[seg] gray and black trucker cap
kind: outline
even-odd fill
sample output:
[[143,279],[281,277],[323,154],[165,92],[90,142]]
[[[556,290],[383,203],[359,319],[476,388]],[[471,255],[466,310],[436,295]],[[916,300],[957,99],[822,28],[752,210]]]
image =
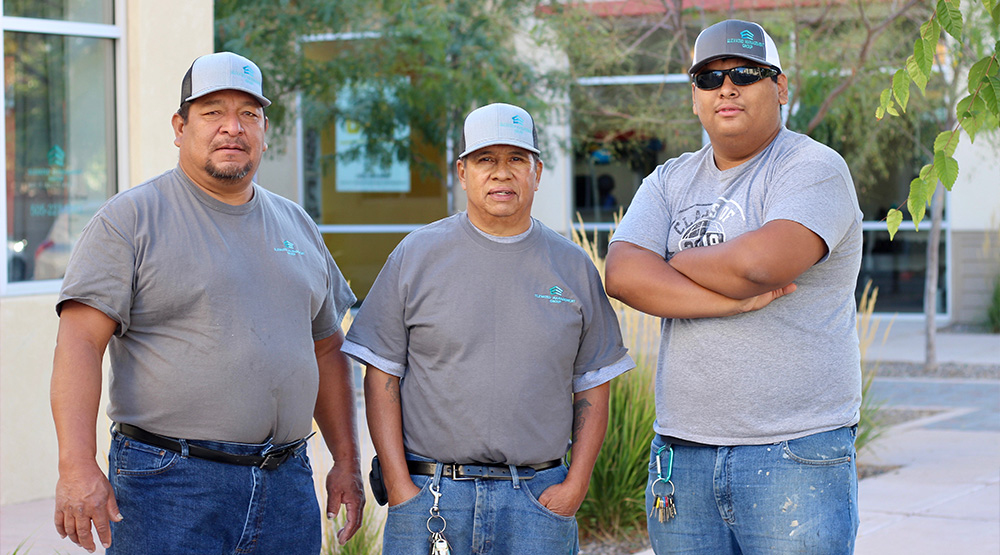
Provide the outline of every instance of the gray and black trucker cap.
[[262,94],[262,73],[256,64],[247,58],[231,52],[220,52],[199,57],[192,64],[182,80],[181,104],[194,100],[200,97],[217,91],[231,89],[245,92],[256,98],[264,108],[272,103]]
[[736,57],[751,60],[781,70],[780,60],[775,43],[759,24],[740,20],[726,20],[704,29],[697,38],[694,46],[693,63],[688,73],[694,75],[705,65],[717,59]]
[[537,133],[531,116],[524,109],[510,104],[495,103],[475,109],[466,118],[459,147],[461,151],[459,158],[464,157],[470,153],[485,147],[499,144],[517,146],[539,154]]

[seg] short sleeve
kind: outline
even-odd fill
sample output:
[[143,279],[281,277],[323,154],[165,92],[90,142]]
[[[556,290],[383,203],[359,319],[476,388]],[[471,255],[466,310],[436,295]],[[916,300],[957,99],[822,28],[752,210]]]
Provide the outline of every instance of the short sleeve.
[[129,327],[136,261],[136,252],[131,236],[124,231],[125,225],[115,223],[106,210],[106,204],[84,228],[71,254],[56,307],[58,314],[66,301],[75,301],[99,310],[118,324],[116,335],[123,336]]
[[643,180],[623,218],[615,230],[609,242],[624,241],[660,254],[666,257],[668,251],[667,243],[670,226],[669,214],[664,183],[669,164],[663,164]]
[[617,315],[611,306],[603,287],[599,273],[588,260],[589,290],[589,304],[593,309],[584,313],[589,317],[584,320],[580,341],[580,345],[574,365],[574,374],[579,375],[613,365],[628,353],[624,346]]
[[810,163],[804,163],[802,155],[793,158],[784,170],[779,169],[774,175],[775,183],[771,186],[764,208],[764,223],[781,219],[797,222],[817,234],[826,244],[829,252],[833,252],[835,248],[849,232],[860,218],[853,181],[845,164],[836,153],[825,148],[819,151],[809,150]]
[[351,290],[346,280],[325,245],[321,243],[321,252],[325,253],[327,266],[328,286],[328,294],[316,317],[313,319],[312,326],[313,340],[317,341],[335,334],[347,312],[356,301],[356,297]]
[[405,294],[399,282],[400,267],[397,258],[398,249],[391,255],[377,277],[350,327],[347,336],[347,342],[353,344],[343,351],[362,363],[373,365],[393,374],[393,368],[383,368],[388,360],[396,370],[406,367],[408,343],[408,334],[405,319]]

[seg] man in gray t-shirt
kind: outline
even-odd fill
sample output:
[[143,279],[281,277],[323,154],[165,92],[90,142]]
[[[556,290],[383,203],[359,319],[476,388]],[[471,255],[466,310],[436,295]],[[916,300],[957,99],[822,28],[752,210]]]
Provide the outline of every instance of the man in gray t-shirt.
[[[350,329],[343,351],[367,365],[365,381],[367,418],[387,491],[388,513],[382,550],[394,554],[426,554],[429,540],[450,543],[454,553],[534,554],[576,553],[578,544],[575,514],[588,490],[590,475],[607,428],[609,380],[635,366],[623,346],[617,318],[606,297],[597,270],[583,250],[529,216],[542,168],[533,121],[524,109],[505,104],[493,104],[471,112],[465,123],[457,175],[468,195],[468,210],[423,227],[407,236],[390,255]],[[560,462],[572,442],[573,457],[568,469]]]
[[664,318],[656,381],[656,417],[647,495],[648,531],[657,554],[679,551],[709,553],[773,552],[846,553],[852,551],[858,523],[853,438],[859,415],[861,380],[854,295],[861,255],[861,214],[849,170],[837,152],[782,126],[780,109],[788,100],[787,82],[773,41],[758,24],[730,19],[707,28],[697,38],[691,70],[693,107],[712,144],[664,163],[644,180],[612,240],[607,259],[607,292],[639,310]]
[[[305,446],[316,420],[336,463],[327,478],[327,515],[346,505],[349,519],[337,538],[344,543],[358,528],[364,503],[355,426],[354,390],[349,361],[341,351],[340,320],[356,300],[327,249],[316,226],[302,208],[252,182],[266,144],[267,123],[260,68],[242,56],[225,52],[198,57],[182,80],[180,108],[171,121],[180,153],[178,167],[112,197],[85,227],[71,257],[56,308],[60,318],[51,389],[60,460],[54,521],[60,534],[93,551],[92,525],[108,553],[319,553],[322,539],[320,512]],[[106,478],[96,462],[95,430],[105,348],[111,360],[108,415],[115,422]]]

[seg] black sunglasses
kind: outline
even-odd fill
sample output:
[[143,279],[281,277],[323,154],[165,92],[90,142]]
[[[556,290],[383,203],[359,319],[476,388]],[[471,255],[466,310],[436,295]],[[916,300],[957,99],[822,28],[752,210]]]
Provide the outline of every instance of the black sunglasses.
[[750,85],[766,78],[773,78],[780,74],[779,70],[767,67],[742,66],[723,70],[714,70],[702,72],[697,74],[693,77],[693,81],[696,87],[703,90],[712,90],[722,86],[726,75],[728,75],[733,84],[739,86],[743,86]]

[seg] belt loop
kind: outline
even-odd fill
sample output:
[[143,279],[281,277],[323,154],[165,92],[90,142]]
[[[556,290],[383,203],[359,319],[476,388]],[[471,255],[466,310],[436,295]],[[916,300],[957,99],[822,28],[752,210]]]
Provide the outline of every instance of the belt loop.
[[435,472],[432,479],[432,484],[435,488],[439,488],[443,470],[444,466],[441,462],[435,462]]
[[181,447],[181,454],[182,458],[189,458],[189,453],[188,444],[185,439],[177,439]]
[[520,489],[518,472],[516,465],[511,464],[508,465],[510,472],[513,484],[513,489]]

